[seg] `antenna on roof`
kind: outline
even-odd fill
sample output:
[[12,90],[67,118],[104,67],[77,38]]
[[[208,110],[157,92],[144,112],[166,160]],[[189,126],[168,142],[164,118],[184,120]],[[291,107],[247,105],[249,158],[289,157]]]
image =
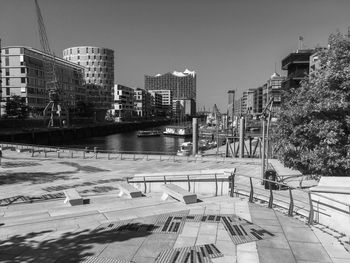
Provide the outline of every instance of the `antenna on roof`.
[[302,50],[303,49],[303,45],[304,37],[303,36],[299,36],[298,50]]

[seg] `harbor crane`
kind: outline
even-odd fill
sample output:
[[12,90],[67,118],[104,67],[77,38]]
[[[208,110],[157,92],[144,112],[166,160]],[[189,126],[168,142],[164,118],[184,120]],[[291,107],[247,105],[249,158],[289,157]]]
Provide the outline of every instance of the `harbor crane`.
[[55,54],[51,51],[48,39],[44,22],[37,0],[35,0],[35,3],[37,18],[40,40],[41,48],[44,53],[43,60],[43,65],[46,90],[48,93],[49,101],[44,109],[43,114],[45,120],[49,114],[50,118],[48,124],[48,128],[53,127],[62,127],[64,124],[69,125],[69,113],[67,108],[62,102],[62,98],[63,92],[60,84],[57,77],[56,68],[56,63]]

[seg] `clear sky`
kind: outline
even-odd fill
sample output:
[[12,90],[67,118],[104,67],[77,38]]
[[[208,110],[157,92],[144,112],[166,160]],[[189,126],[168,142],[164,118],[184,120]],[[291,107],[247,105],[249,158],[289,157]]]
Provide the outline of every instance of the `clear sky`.
[[[38,0],[44,19],[51,47],[57,55],[62,56],[62,50],[71,46],[90,45],[110,48],[115,50],[115,82],[132,87],[144,87],[144,76],[175,71],[183,71],[187,68],[197,72],[197,106],[211,107],[216,103],[221,111],[227,111],[227,90],[234,89],[240,97],[243,91],[263,84],[273,72],[276,64],[277,72],[281,74],[281,61],[288,53],[296,50],[298,46],[298,37],[303,35],[305,47],[310,48],[316,45],[326,45],[329,34],[338,30],[345,33],[350,25],[350,0],[97,0]],[[0,0],[0,34],[3,46],[22,45],[40,48],[35,9],[34,0]]]

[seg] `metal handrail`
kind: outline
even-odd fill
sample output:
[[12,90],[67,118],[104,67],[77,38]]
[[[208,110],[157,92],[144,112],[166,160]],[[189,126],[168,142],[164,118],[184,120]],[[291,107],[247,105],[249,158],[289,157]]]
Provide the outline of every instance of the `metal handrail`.
[[[248,192],[249,202],[254,202],[254,199],[259,199],[253,194],[258,195],[266,196],[268,195],[263,195],[256,191],[254,191],[254,187],[253,180],[257,180],[261,182],[269,184],[268,207],[272,209],[276,202],[280,202],[288,204],[286,208],[288,211],[288,216],[293,216],[295,208],[298,208],[298,211],[303,210],[308,213],[308,224],[314,224],[314,216],[315,212],[313,203],[317,203],[346,214],[350,214],[350,204],[348,204],[320,194],[312,193],[312,191],[290,187],[286,184],[263,178],[264,179],[253,177],[248,175],[227,171],[232,176],[228,177],[218,177],[218,173],[213,173],[211,178],[206,175],[206,178],[199,178],[204,175],[198,174],[171,176],[158,175],[152,176],[143,176],[139,178],[134,178],[127,180],[131,183],[160,183],[183,182],[213,182],[217,184],[217,182],[231,182],[231,187],[230,196],[233,196],[234,189],[239,185],[243,185],[243,184],[235,182],[235,178],[242,177],[249,179],[248,185],[244,184],[248,190],[241,190]],[[312,199],[311,194],[315,195],[348,207],[349,211],[344,210],[334,206],[317,201]],[[280,191],[272,191],[271,184],[275,184],[282,188],[288,189],[289,193],[288,192],[289,199],[288,201],[281,199],[277,196],[282,196]],[[300,192],[308,196],[308,200],[299,200],[292,196],[292,190]],[[318,213],[326,215],[325,209],[321,209]],[[295,204],[295,201],[303,205],[302,206]],[[265,189],[258,188],[255,190],[260,190],[264,191]],[[240,194],[237,190],[235,194]]]

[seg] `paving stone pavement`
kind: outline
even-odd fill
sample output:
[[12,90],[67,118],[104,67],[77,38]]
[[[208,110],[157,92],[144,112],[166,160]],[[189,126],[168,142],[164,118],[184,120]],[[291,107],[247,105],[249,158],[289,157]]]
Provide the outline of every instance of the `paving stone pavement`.
[[[317,262],[350,262],[350,253],[346,251],[336,238],[315,227],[310,227],[303,222],[257,204],[251,204],[243,197],[218,196],[214,197],[198,197],[201,201],[189,206],[172,199],[161,201],[161,193],[151,193],[141,198],[131,199],[118,196],[118,189],[99,193],[91,191],[86,193],[91,203],[80,206],[71,207],[63,203],[63,199],[54,199],[40,202],[12,204],[0,207],[0,262],[57,262],[155,262],[164,251],[177,256],[183,260],[188,256],[188,261],[199,262],[198,258],[202,258],[204,262]],[[31,158],[26,155],[14,156],[9,155],[5,162],[15,162],[20,165],[2,168],[0,178],[5,174],[16,173],[16,181],[0,186],[1,195],[5,196],[15,192],[23,194],[29,193],[37,195],[47,193],[48,187],[58,187],[62,185],[81,184],[80,189],[90,190],[97,185],[100,180],[109,180],[131,175],[136,171],[155,171],[161,169],[180,169],[184,170],[217,167],[218,163],[191,163],[141,162],[125,161],[116,163],[98,160],[72,160],[77,164],[96,168],[94,173],[72,169],[72,165],[53,159],[46,160]],[[234,162],[226,167],[235,167],[238,172],[258,176],[261,168],[256,160]],[[36,181],[30,180],[30,173],[45,171],[55,175],[47,181],[43,179]],[[34,166],[20,166],[21,162],[32,162],[40,163]],[[93,185],[82,185],[87,182],[97,182]],[[59,178],[63,174],[68,178]],[[113,180],[107,184],[113,186]],[[131,172],[127,172],[132,165]],[[109,171],[98,171],[104,169]]]

